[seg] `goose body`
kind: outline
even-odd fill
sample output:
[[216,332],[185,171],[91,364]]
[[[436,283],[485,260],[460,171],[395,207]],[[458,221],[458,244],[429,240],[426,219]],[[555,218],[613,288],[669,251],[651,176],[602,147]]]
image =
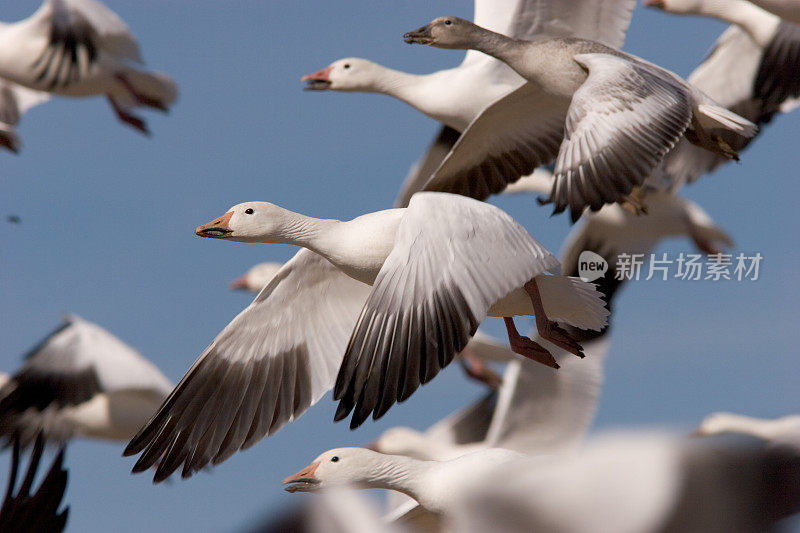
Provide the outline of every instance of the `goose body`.
[[587,206],[596,211],[605,204],[620,201],[645,179],[683,136],[706,149],[729,158],[735,158],[736,154],[715,131],[729,131],[747,139],[757,131],[751,122],[717,105],[706,95],[674,74],[648,62],[599,42],[569,37],[542,38],[532,41],[517,40],[484,29],[455,17],[440,17],[424,27],[406,34],[407,41],[447,48],[467,48],[480,50],[504,61],[529,82],[490,105],[472,122],[424,188],[459,193],[483,199],[537,167],[555,160],[555,180],[550,196],[558,213],[569,207],[575,220]]
[[[131,441],[126,454],[143,453],[133,470],[143,470],[161,458],[156,480],[168,476],[195,450],[183,467],[186,476],[213,460],[219,463],[242,446],[248,446],[300,415],[334,385],[334,397],[339,400],[338,421],[355,409],[350,427],[358,426],[371,414],[376,418],[436,375],[463,348],[487,313],[494,311],[528,313],[534,309],[534,296],[518,300],[514,290],[531,283],[538,287],[543,331],[579,355],[581,348],[548,319],[589,329],[602,329],[608,316],[601,298],[592,285],[573,278],[544,274],[558,266],[558,261],[512,219],[495,207],[461,196],[438,193],[418,193],[407,208],[379,211],[346,222],[308,218],[265,202],[240,203],[223,216],[197,228],[198,235],[236,241],[290,243],[308,248],[285,266],[258,296],[218,337],[193,366],[151,422]],[[521,354],[557,367],[550,353],[510,329],[512,344]],[[191,429],[199,437],[180,447],[166,449],[174,434]],[[242,400],[241,407],[216,413],[224,391]],[[203,432],[214,427],[218,440],[198,440]],[[203,402],[185,403],[190,398],[203,397]],[[261,392],[266,381],[274,384]]]
[[0,389],[0,434],[9,439],[16,433],[20,434],[22,443],[28,445],[40,430],[47,440],[64,441],[75,436],[113,440],[127,440],[149,419],[172,388],[172,384],[156,367],[131,348],[102,328],[75,315],[68,315],[62,325],[29,353],[22,368],[8,379]]
[[131,107],[146,106],[165,111],[176,99],[177,91],[172,80],[161,74],[145,72],[132,65],[142,62],[137,41],[123,21],[112,11],[96,0],[46,0],[36,12],[23,21],[0,24],[0,76],[30,89],[64,96],[81,97],[96,95],[106,95],[119,119],[142,132],[147,132],[144,121],[130,113]]

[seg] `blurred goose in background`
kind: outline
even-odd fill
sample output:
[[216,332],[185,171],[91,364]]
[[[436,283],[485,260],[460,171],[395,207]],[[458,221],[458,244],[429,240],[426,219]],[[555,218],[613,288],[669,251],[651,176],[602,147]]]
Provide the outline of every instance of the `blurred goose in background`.
[[597,210],[606,204],[623,200],[654,170],[668,151],[682,138],[729,159],[739,157],[718,132],[725,131],[747,138],[755,134],[756,128],[751,122],[716,104],[706,95],[669,71],[601,43],[583,39],[544,38],[533,41],[521,41],[484,29],[457,17],[439,17],[424,27],[405,35],[406,42],[430,45],[443,48],[476,49],[503,60],[529,81],[525,84],[491,104],[472,122],[424,188],[462,194],[483,199],[538,167],[556,160],[555,179],[549,199],[557,213],[569,207],[575,221],[586,207]]
[[10,441],[14,435],[19,435],[22,445],[27,446],[40,431],[47,441],[65,441],[75,436],[115,440],[128,440],[153,414],[172,388],[172,384],[152,363],[104,329],[71,313],[66,316],[61,326],[43,340],[26,355],[23,367],[8,379],[0,389],[0,434]]
[[40,434],[37,438],[30,456],[28,467],[22,482],[17,489],[16,484],[20,463],[20,443],[17,435],[13,440],[13,448],[6,493],[0,508],[0,531],[7,533],[23,533],[34,531],[41,533],[59,533],[65,529],[69,511],[69,506],[59,511],[67,485],[68,473],[63,467],[65,448],[63,444],[59,450],[48,471],[44,476],[36,490],[32,492],[32,487],[44,448],[44,441]]
[[[790,23],[800,24],[800,1],[796,0],[645,0],[644,5],[661,8],[674,13],[707,15],[732,23],[756,29],[757,34],[759,25],[766,30],[763,17],[757,12],[764,10]],[[759,39],[754,33],[753,38]],[[759,11],[752,8],[759,7]],[[763,47],[765,43],[761,43]]]
[[[480,52],[468,50],[460,66],[423,75],[410,74],[387,68],[365,59],[349,58],[337,60],[325,68],[301,78],[307,89],[381,93],[400,99],[443,125],[427,152],[409,172],[394,205],[404,208],[413,194],[422,188],[472,120],[490,104],[523,84],[524,80],[503,62]],[[475,0],[474,21],[480,26],[520,39],[531,39],[540,34],[556,36],[576,36],[604,43],[615,48],[622,47],[636,0],[615,0],[600,2],[593,0],[572,0],[568,3],[551,0]]]
[[749,435],[778,444],[787,445],[800,450],[800,415],[790,415],[775,419],[763,419],[730,413],[718,412],[710,415],[702,421],[695,434],[705,436],[724,434],[740,434]]
[[29,109],[50,99],[49,93],[32,90],[9,81],[0,79],[0,146],[17,153],[21,147],[21,143],[15,129],[23,114]]
[[[705,60],[692,73],[686,80],[725,107],[760,126],[770,123],[775,116],[792,110],[797,106],[800,89],[800,27],[784,22],[777,17],[745,1],[647,0],[645,5],[673,13],[703,15],[729,22],[731,26],[718,38]],[[646,184],[673,191],[715,169],[728,160],[681,139]],[[752,140],[736,135],[721,133],[724,140],[736,151],[742,151]]]
[[234,280],[229,285],[231,289],[237,289],[257,293],[261,291],[275,276],[284,266],[282,263],[274,262],[264,262],[251,267],[245,274]]
[[53,94],[75,97],[105,95],[119,119],[143,133],[148,133],[145,121],[130,112],[133,107],[144,106],[164,111],[177,99],[177,90],[173,80],[162,74],[143,71],[132,65],[143,63],[138,43],[126,25],[114,12],[96,0],[45,0],[39,9],[27,19],[13,23],[0,23],[0,76],[28,88]]
[[601,531],[640,533],[649,532],[672,533],[723,531],[750,533],[781,530],[778,521],[800,510],[800,456],[774,449],[740,446],[711,441],[704,442],[652,432],[610,434],[596,438],[575,454],[544,458],[510,461],[486,473],[465,490],[459,490],[458,502],[451,510],[450,530],[468,533],[490,531],[498,533],[533,531],[544,533],[587,533]]
[[[155,480],[165,479],[184,462],[184,477],[213,461],[216,465],[240,448],[251,445],[303,413],[332,386],[338,369],[333,398],[340,401],[335,419],[342,420],[355,408],[350,427],[357,427],[372,413],[375,419],[429,381],[461,351],[486,316],[504,316],[513,350],[550,366],[558,366],[549,351],[515,331],[513,315],[535,313],[540,336],[579,356],[581,349],[554,320],[584,329],[602,329],[608,313],[594,286],[577,279],[543,273],[558,268],[558,261],[509,216],[496,207],[461,196],[438,193],[418,193],[408,207],[371,213],[346,222],[308,218],[263,201],[236,205],[224,215],[197,228],[197,235],[235,241],[290,243],[315,251],[353,281],[330,291],[329,277],[316,278],[305,268],[302,277],[282,287],[296,255],[245,310],[212,343],[184,377],[151,422],[130,442],[125,455],[143,452],[133,469],[137,473],[160,461]],[[267,309],[260,305],[279,289],[291,291],[286,299],[311,298],[302,306],[318,308],[295,318],[295,307]],[[332,322],[338,331],[331,335]]]

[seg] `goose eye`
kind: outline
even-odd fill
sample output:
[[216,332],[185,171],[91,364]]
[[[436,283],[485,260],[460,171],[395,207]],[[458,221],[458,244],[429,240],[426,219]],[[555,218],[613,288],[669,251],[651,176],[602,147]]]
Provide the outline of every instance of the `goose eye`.
[[331,458],[331,462],[337,462],[339,461],[339,457],[338,456],[334,456]]
[[254,213],[254,210],[251,208],[249,208],[245,210],[246,215],[247,214],[250,215]]
[[350,64],[346,64],[342,67],[345,69],[349,69],[351,65]]
[[444,23],[446,25],[451,25],[452,23],[452,21],[450,20],[445,20]]

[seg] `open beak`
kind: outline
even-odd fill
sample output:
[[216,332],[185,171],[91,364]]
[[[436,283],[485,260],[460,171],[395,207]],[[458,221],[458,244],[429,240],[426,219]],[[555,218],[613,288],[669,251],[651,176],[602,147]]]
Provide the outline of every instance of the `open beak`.
[[331,84],[330,73],[333,67],[329,65],[328,67],[307,75],[302,76],[300,81],[307,83],[303,90],[324,90],[329,89]]
[[286,491],[291,493],[298,492],[306,492],[313,491],[320,482],[320,480],[316,479],[314,476],[316,470],[319,466],[320,462],[313,462],[295,474],[286,478],[281,483],[288,486],[284,487]]
[[660,9],[664,9],[665,5],[664,0],[645,0],[643,4],[644,6],[649,7]]
[[220,217],[208,223],[198,226],[195,231],[196,235],[203,237],[220,238],[227,238],[233,231],[229,226],[229,222],[233,214],[233,211],[226,213]]
[[435,41],[431,35],[429,25],[427,25],[418,29],[404,34],[404,41],[409,44],[419,44],[428,45],[433,43]]
[[245,290],[248,288],[247,277],[246,275],[243,275],[230,282],[229,288],[233,290]]

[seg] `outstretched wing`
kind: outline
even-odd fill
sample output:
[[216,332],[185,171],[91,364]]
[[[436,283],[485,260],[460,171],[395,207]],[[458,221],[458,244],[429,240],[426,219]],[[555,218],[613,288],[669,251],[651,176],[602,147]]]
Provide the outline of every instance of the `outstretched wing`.
[[420,385],[429,381],[463,349],[493,304],[537,275],[558,267],[558,261],[521,226],[508,215],[496,207],[458,195],[419,193],[413,197],[399,226],[394,247],[381,268],[349,342],[335,386],[334,397],[340,401],[336,415],[338,421],[355,409],[350,427],[357,427],[372,413],[375,418],[382,416],[395,402],[407,399]]
[[536,167],[549,163],[555,158],[563,135],[564,122],[569,104],[569,100],[553,98],[531,82],[525,84],[489,105],[468,126],[443,162],[425,185],[423,190],[454,193],[482,200],[493,194],[499,193],[522,176],[532,173]]
[[369,292],[369,286],[348,277],[321,256],[304,249],[285,265],[249,306],[227,325],[194,364],[147,425],[132,439],[125,451],[125,456],[143,452],[133,470],[138,473],[158,464],[154,479],[161,482],[183,464],[182,476],[187,477],[211,463],[218,464],[240,449],[246,448],[281,429],[286,423],[299,417],[331,387],[349,336]]
[[607,203],[617,202],[648,177],[664,156],[677,142],[691,122],[692,110],[689,92],[670,76],[665,76],[650,66],[613,55],[612,54],[577,54],[574,59],[588,70],[589,74],[582,86],[574,93],[566,121],[564,139],[560,148],[554,173],[555,179],[550,199],[554,202],[554,211],[558,213],[569,207],[575,221],[587,206],[597,210]]
[[637,0],[520,0],[509,30],[505,34],[518,39],[531,40],[537,36],[566,37],[576,37],[602,43],[617,49],[622,48],[635,5]]

